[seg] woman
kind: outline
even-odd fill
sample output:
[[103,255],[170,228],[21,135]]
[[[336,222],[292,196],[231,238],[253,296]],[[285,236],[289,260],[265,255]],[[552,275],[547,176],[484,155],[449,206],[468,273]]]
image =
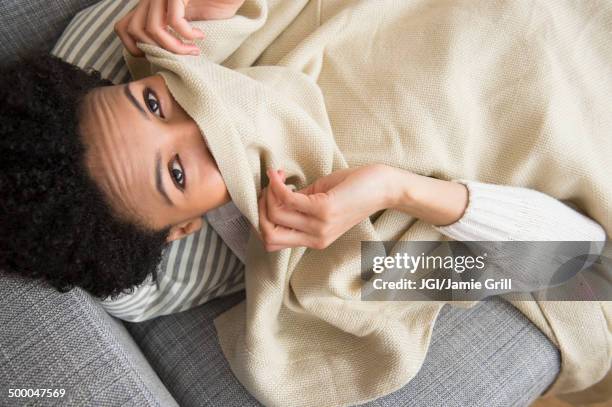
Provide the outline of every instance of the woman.
[[[1,268],[33,277],[44,277],[60,289],[80,286],[100,297],[113,296],[143,281],[154,269],[164,244],[198,230],[205,212],[224,240],[244,259],[244,235],[248,224],[231,203],[225,183],[196,124],[174,99],[159,76],[152,76],[116,87],[47,56],[2,72],[2,154],[4,158],[1,179],[3,198],[2,230],[9,231],[0,238]],[[552,198],[530,189],[439,180],[383,165],[372,165],[334,172],[301,191],[293,192],[284,186],[283,173],[269,173],[270,185],[260,196],[260,226],[266,248],[271,251],[301,246],[322,250],[358,222],[383,208],[397,208],[435,226],[449,237],[459,240],[605,240],[603,229],[593,221]],[[189,27],[188,20],[232,17],[243,1],[189,1],[172,0],[167,2],[144,0],[115,27],[125,46],[135,56],[142,55],[135,42],[156,44],[178,54],[198,53],[198,48],[174,37],[165,27],[165,23],[187,40],[203,38],[203,33]]]

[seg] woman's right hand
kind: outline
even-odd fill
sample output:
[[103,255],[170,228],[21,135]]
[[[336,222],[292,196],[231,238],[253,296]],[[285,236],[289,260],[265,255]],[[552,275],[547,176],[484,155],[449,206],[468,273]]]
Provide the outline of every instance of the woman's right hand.
[[341,169],[320,178],[305,188],[294,192],[285,185],[284,173],[269,169],[267,173],[271,183],[263,189],[258,203],[260,234],[255,230],[259,235],[267,251],[281,250],[285,248],[302,246],[323,250],[353,226],[377,211],[390,208],[404,211],[412,216],[432,225],[448,225],[456,222],[463,216],[469,201],[468,191],[466,185],[416,174],[409,171],[382,164],[371,164],[363,166]]
[[140,0],[137,6],[115,24],[114,29],[128,51],[134,56],[139,57],[144,56],[143,52],[135,45],[138,41],[159,46],[173,53],[180,54],[198,55],[200,51],[197,45],[186,43],[169,31],[169,27],[186,40],[191,41],[204,38],[204,33],[200,30],[191,26],[189,21],[231,18],[246,0]]

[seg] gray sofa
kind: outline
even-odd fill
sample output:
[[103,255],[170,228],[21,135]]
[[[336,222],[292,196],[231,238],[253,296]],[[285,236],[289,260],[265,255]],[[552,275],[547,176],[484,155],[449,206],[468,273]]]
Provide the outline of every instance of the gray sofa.
[[[78,288],[62,295],[40,281],[30,281],[0,272],[0,406],[43,405],[74,406],[253,406],[260,405],[241,385],[233,375],[220,350],[212,321],[218,315],[243,299],[244,293],[235,294],[184,312],[140,323],[124,323],[109,316],[91,295]],[[559,353],[543,334],[512,306],[495,298],[469,310],[445,307],[436,323],[429,353],[419,374],[405,387],[367,405],[376,406],[527,406],[547,388],[557,375],[560,365]],[[5,63],[34,49],[49,50],[73,15],[95,1],[89,0],[1,0],[0,5],[0,63]],[[9,389],[37,389],[65,389],[64,398],[42,397],[19,398],[9,397]]]

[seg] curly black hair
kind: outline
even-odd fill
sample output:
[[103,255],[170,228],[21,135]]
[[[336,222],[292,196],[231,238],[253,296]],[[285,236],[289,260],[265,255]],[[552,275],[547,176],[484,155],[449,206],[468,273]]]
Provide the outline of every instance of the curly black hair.
[[156,279],[156,269],[161,259],[168,230],[152,230],[140,224],[123,220],[114,210],[91,176],[85,164],[85,148],[78,130],[82,102],[85,95],[96,87],[112,85],[110,81],[101,79],[99,73],[93,70],[86,72],[51,55],[36,54],[0,69],[0,270],[33,278],[43,278],[62,293],[78,286],[101,298],[114,298],[122,292],[129,292],[149,275]]

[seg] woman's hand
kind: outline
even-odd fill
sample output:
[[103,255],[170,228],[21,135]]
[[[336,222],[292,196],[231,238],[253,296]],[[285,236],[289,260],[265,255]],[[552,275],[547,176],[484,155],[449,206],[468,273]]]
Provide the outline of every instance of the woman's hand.
[[284,173],[269,169],[267,173],[271,183],[263,189],[259,202],[259,213],[261,236],[267,251],[273,251],[291,247],[303,246],[318,249],[325,248],[352,227],[373,213],[390,205],[393,188],[388,177],[390,167],[375,164],[362,167],[340,170],[319,179],[308,187],[296,192],[291,191],[284,183]]
[[468,203],[468,195],[467,188],[461,184],[418,175],[410,172],[380,164],[375,164],[362,167],[340,170],[319,179],[314,183],[297,192],[291,191],[284,183],[285,179],[283,171],[268,170],[269,184],[262,192],[259,201],[259,224],[261,232],[260,236],[267,251],[272,251],[301,246],[318,249],[326,248],[349,229],[377,211],[388,208],[394,208],[408,213],[428,223],[436,225],[445,225],[453,223],[461,218]]
[[133,55],[139,57],[145,55],[136,45],[137,41],[155,45],[177,54],[199,55],[199,49],[196,45],[185,43],[169,31],[168,26],[188,41],[204,38],[204,33],[200,30],[191,26],[189,21],[231,18],[246,0],[141,0],[136,7],[115,24],[114,29],[126,48]]

